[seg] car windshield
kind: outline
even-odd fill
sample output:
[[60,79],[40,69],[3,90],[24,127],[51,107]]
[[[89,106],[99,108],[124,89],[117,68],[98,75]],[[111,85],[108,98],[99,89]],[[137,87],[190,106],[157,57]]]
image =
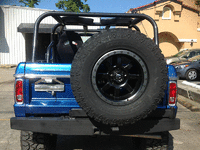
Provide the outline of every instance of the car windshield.
[[187,60],[191,62],[192,62],[200,60],[200,55],[198,55],[189,59]]
[[181,51],[176,54],[171,57],[178,57],[184,55],[188,53],[188,51]]

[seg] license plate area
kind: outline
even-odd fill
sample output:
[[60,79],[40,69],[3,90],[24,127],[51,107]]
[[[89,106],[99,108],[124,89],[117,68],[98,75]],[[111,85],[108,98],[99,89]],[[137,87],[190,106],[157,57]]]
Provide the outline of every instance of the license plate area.
[[47,78],[42,78],[36,82],[35,81],[34,87],[35,91],[46,92],[51,92],[53,96],[55,93],[56,92],[63,92],[65,89],[64,83],[55,78],[49,78],[45,77]]
[[54,91],[64,91],[64,83],[63,85],[57,84],[38,84],[40,85],[35,85],[35,91],[47,91],[45,92]]

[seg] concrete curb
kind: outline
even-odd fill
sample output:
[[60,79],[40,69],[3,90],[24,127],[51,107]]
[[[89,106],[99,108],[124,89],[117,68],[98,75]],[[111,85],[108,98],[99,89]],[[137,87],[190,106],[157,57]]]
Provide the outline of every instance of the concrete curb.
[[17,65],[0,65],[0,68],[12,68],[17,67]]
[[196,88],[186,85],[184,85],[180,82],[182,82],[181,80],[179,83],[178,81],[178,86],[177,90],[178,96],[178,102],[184,106],[192,111],[200,111],[200,90]]
[[178,102],[187,108],[194,112],[195,110],[195,112],[199,112],[200,110],[200,104],[195,103],[197,102],[191,102],[193,101],[183,96],[179,95],[178,96]]
[[6,65],[7,68],[6,69],[4,64],[3,68],[4,67],[3,69],[1,64],[0,73],[0,84],[13,82],[15,79],[13,76],[13,75],[15,72],[16,68],[15,67],[10,65]]
[[180,87],[178,87],[178,94],[183,96],[194,101],[198,103],[200,103],[200,93],[194,90],[186,89],[184,89]]
[[10,83],[14,83],[16,81],[14,80],[10,80],[6,81],[0,82],[0,86],[1,84]]

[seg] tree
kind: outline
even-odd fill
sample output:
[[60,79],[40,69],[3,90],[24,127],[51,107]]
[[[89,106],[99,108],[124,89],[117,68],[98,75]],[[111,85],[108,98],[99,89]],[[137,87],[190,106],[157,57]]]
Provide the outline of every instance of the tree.
[[24,3],[25,5],[26,6],[34,8],[35,6],[33,5],[38,5],[38,2],[40,2],[40,0],[19,0],[20,3]]
[[60,0],[58,1],[60,2],[56,3],[56,7],[59,7],[57,8],[62,9],[67,12],[79,12],[83,11],[84,12],[89,12],[90,10],[90,6],[89,8],[88,4],[84,4],[84,3],[85,2],[87,2],[87,0],[84,0],[83,1],[84,1],[83,3],[82,1],[83,0],[64,0]]
[[200,5],[200,0],[195,0],[196,2],[195,3],[196,5]]

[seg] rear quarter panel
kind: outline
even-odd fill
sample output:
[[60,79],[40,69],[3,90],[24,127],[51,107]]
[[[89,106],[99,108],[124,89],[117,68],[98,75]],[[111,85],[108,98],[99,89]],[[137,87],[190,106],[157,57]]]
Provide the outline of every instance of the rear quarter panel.
[[[17,117],[33,116],[42,115],[40,116],[49,115],[59,116],[62,115],[67,115],[71,109],[75,108],[77,109],[81,109],[74,97],[72,91],[70,83],[70,76],[71,64],[56,64],[48,63],[44,64],[36,63],[20,63],[17,68],[15,75],[16,79],[22,79],[23,81],[24,100],[24,104],[19,104],[15,103],[14,106],[16,118]],[[51,91],[35,91],[35,86],[36,82],[43,78],[48,78],[55,78],[64,84],[64,91],[57,91],[53,96]],[[170,109],[171,106],[168,105],[168,97],[169,93],[168,87],[165,91],[165,95],[161,102],[156,109]],[[175,69],[172,65],[168,65],[168,74],[169,80],[166,84],[170,81],[177,81],[177,75]],[[176,110],[177,110],[177,106],[173,106]]]

